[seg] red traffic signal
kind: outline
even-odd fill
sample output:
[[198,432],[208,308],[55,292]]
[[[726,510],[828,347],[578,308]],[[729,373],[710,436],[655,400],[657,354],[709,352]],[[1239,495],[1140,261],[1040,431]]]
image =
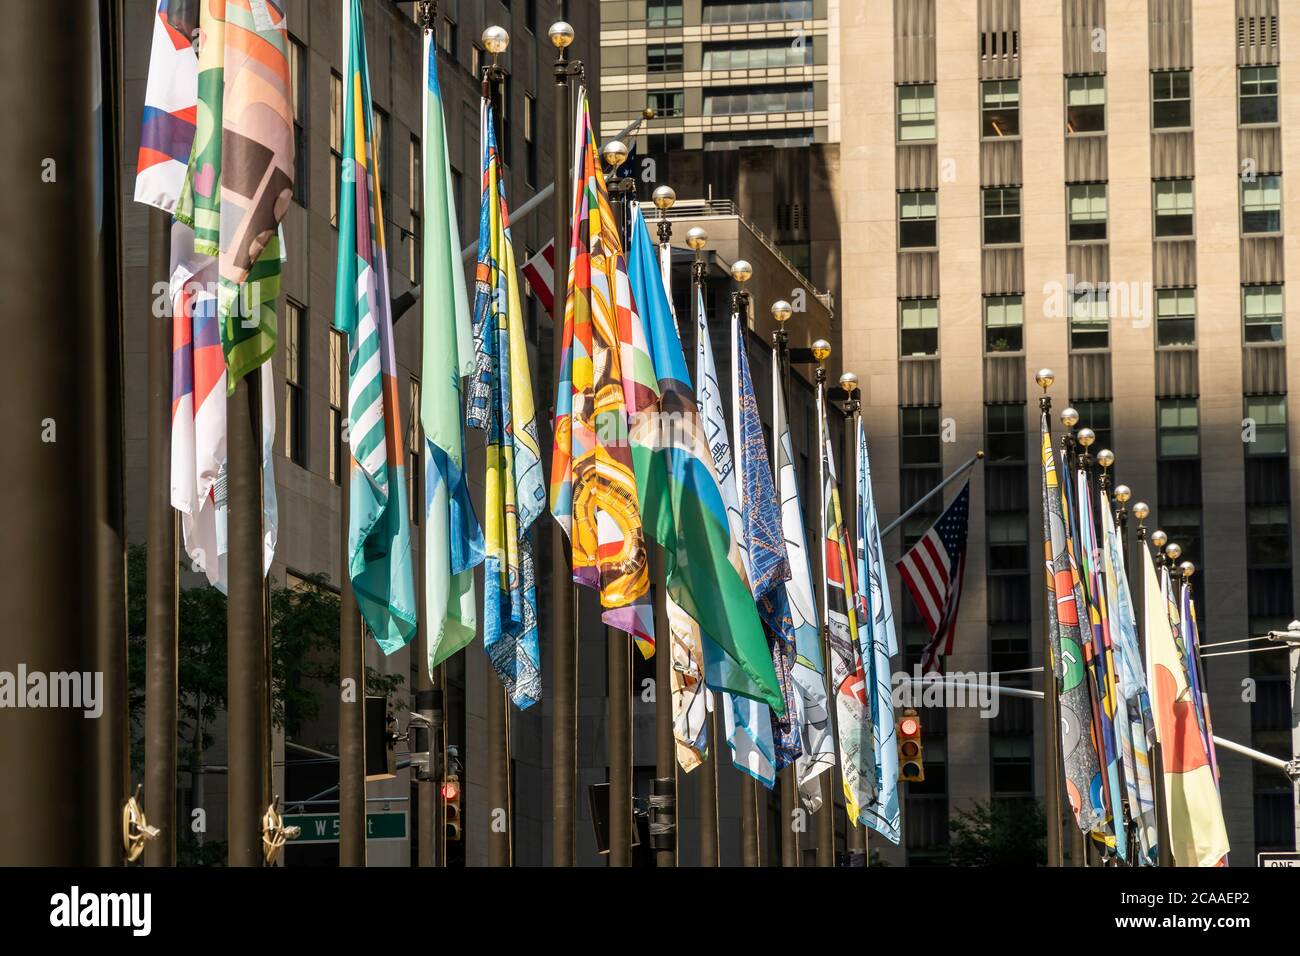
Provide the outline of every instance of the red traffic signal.
[[922,727],[918,712],[909,708],[902,713],[897,722],[897,734],[899,758],[899,780],[918,783],[924,781],[923,747],[921,739]]
[[453,801],[458,798],[460,792],[458,782],[454,780],[446,780],[441,787],[441,792],[442,798],[446,801]]

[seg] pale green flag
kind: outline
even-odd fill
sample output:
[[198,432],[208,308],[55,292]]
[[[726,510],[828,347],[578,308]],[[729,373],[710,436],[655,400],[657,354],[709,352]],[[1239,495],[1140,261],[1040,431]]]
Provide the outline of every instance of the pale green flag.
[[423,354],[420,418],[423,427],[428,461],[425,476],[425,600],[430,670],[472,641],[477,629],[472,569],[484,559],[483,536],[472,507],[464,470],[464,423],[461,379],[473,371],[475,359],[471,324],[451,182],[442,100],[437,77],[436,48],[428,31],[424,40],[425,82],[424,86],[423,179],[427,226],[423,254],[422,294]]

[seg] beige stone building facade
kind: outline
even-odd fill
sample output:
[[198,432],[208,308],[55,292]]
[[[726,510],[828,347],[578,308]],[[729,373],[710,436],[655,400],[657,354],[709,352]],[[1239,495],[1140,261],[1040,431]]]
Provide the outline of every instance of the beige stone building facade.
[[[1293,131],[1300,118],[1300,5],[1274,0],[852,0],[839,5],[839,48],[846,63],[839,88],[842,273],[838,314],[845,367],[861,375],[879,504],[887,520],[915,501],[948,471],[982,448],[989,456],[973,476],[967,582],[951,669],[1011,671],[1041,666],[1042,594],[1036,369],[1055,369],[1054,412],[1071,403],[1117,457],[1116,476],[1153,509],[1148,528],[1163,527],[1198,567],[1194,580],[1204,644],[1256,635],[1295,618],[1292,509],[1297,483],[1288,424],[1300,411],[1289,397],[1300,297],[1286,290],[1300,250],[1294,238],[1300,193],[1285,176],[1300,160]],[[907,858],[916,864],[934,856],[951,814],[977,801],[1042,797],[1041,720],[1036,707],[1008,705],[991,721],[971,710],[925,711],[927,780],[904,800]],[[1215,733],[1281,755],[1289,755],[1284,653],[1207,659]],[[1220,750],[1223,798],[1235,865],[1253,865],[1256,851],[1290,845],[1294,807],[1284,776]],[[898,586],[911,665],[925,630]],[[892,558],[930,520],[925,517],[886,544]]]

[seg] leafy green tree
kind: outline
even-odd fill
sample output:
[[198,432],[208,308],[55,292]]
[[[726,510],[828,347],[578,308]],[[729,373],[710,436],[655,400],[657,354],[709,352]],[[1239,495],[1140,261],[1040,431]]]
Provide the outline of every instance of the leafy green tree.
[[955,866],[1038,866],[1046,864],[1045,819],[1041,808],[1036,801],[1028,800],[1002,800],[975,803],[968,809],[955,813],[949,820],[950,845],[949,850],[950,863]]
[[[303,723],[319,715],[322,695],[339,685],[339,664],[337,650],[341,602],[324,575],[312,575],[296,587],[272,586],[270,597],[272,703],[272,722],[290,737],[299,732]],[[182,588],[178,596],[178,770],[190,773],[190,807],[204,806],[204,752],[213,745],[211,729],[227,702],[227,598],[213,586]],[[133,777],[138,781],[143,776],[146,649],[146,546],[136,545],[128,548],[128,697],[132,736],[131,752]],[[201,844],[178,839],[178,859],[183,863],[208,866],[225,859],[224,843],[208,841]],[[391,698],[405,681],[401,674],[386,675],[366,667],[366,694]],[[188,826],[177,836],[192,837]]]

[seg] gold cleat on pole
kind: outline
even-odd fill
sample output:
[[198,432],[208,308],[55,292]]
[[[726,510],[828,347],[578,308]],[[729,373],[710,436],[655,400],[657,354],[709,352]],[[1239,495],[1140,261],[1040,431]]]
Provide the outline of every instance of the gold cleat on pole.
[[141,786],[137,785],[135,794],[128,799],[124,805],[122,813],[122,832],[125,857],[128,863],[136,862],[142,854],[146,843],[161,834],[159,828],[149,825],[139,801]]
[[269,806],[263,817],[263,843],[265,863],[274,866],[286,843],[297,838],[301,832],[301,828],[296,826],[285,826],[279,809],[280,799],[278,794]]

